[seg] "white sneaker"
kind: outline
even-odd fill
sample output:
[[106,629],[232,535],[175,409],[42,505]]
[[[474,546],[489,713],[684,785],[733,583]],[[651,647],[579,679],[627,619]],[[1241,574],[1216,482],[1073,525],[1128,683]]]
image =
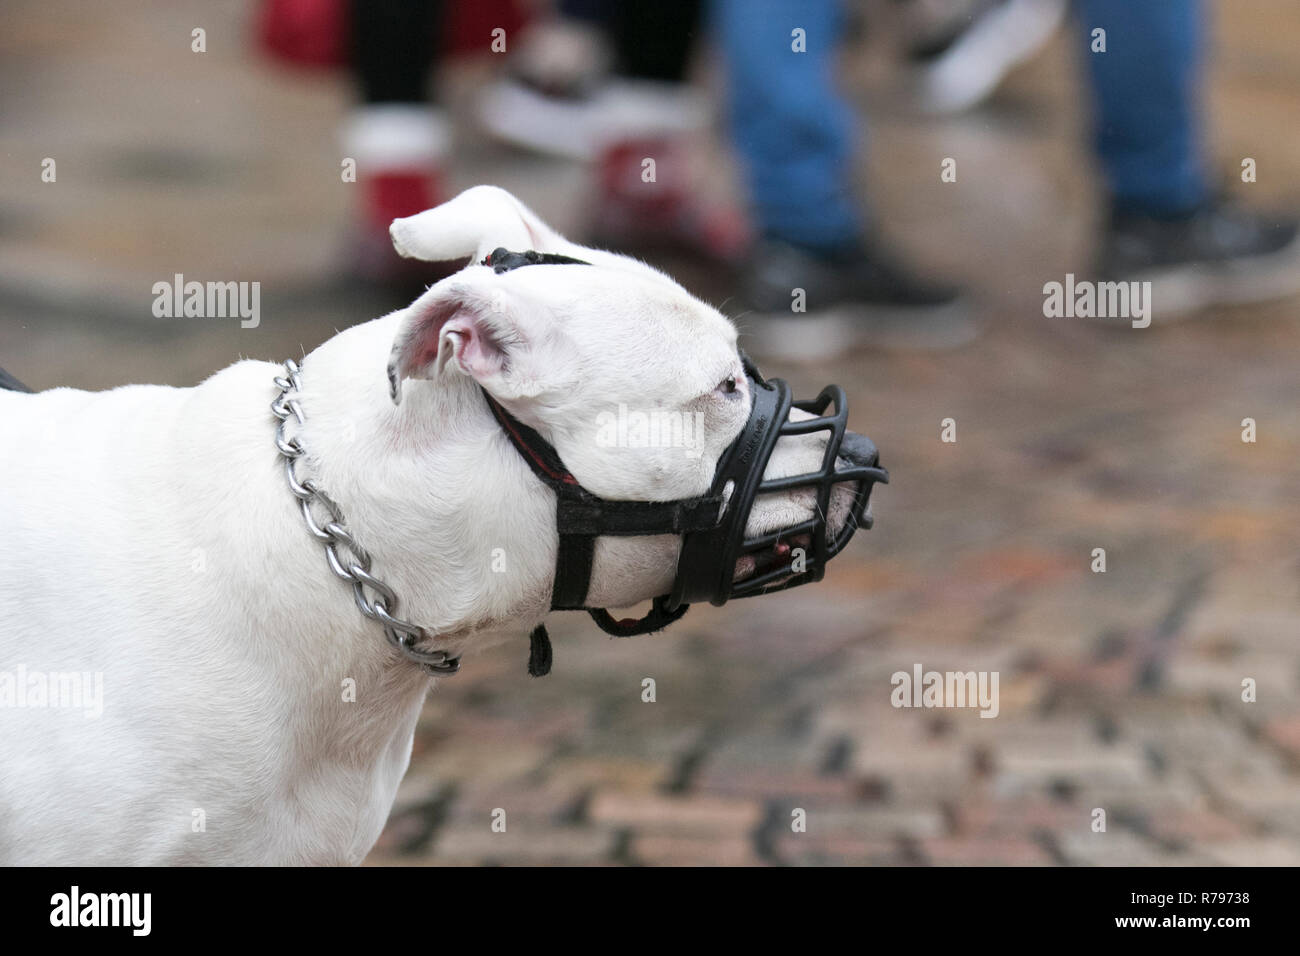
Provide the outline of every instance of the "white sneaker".
[[914,78],[916,106],[923,112],[933,115],[954,114],[974,107],[990,95],[1013,68],[1032,57],[1052,36],[1066,13],[1066,0],[997,0],[974,15],[969,24],[940,51],[920,59]]
[[581,160],[596,159],[607,145],[627,139],[669,137],[701,130],[709,120],[706,98],[683,84],[611,79],[584,95],[570,97],[551,95],[519,79],[505,78],[489,86],[478,103],[481,123],[490,133],[507,142],[552,155]]

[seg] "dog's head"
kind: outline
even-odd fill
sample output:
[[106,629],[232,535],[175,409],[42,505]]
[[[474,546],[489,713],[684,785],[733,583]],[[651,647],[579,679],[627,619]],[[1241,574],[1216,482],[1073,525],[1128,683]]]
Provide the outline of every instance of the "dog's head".
[[[660,272],[632,258],[571,243],[548,227],[512,195],[496,187],[478,186],[435,209],[393,223],[391,234],[402,255],[432,261],[474,256],[471,265],[432,287],[408,309],[393,345],[388,372],[393,400],[400,401],[404,380],[463,376],[476,382],[506,410],[549,442],[585,490],[610,501],[671,501],[704,495],[711,487],[719,461],[749,421],[755,385],[746,375],[733,323]],[[621,607],[666,593],[673,583],[681,542],[680,536],[601,537],[597,542],[588,604]],[[747,536],[791,528],[810,517],[818,504],[813,489],[801,488],[758,496],[748,517]],[[827,435],[818,432],[782,437],[766,466],[765,479],[817,472],[822,467]],[[501,270],[483,262],[500,247],[581,260]],[[836,486],[829,500],[828,526],[834,534],[852,519],[853,491]],[[763,571],[765,556],[740,556],[733,571],[739,579]],[[773,546],[774,560],[790,548],[798,539]]]

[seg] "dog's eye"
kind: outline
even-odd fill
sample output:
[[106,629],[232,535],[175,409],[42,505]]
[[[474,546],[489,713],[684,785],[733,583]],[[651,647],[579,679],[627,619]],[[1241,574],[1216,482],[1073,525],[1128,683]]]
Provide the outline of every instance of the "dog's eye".
[[725,379],[718,385],[717,390],[722,393],[728,395],[737,393],[739,389],[738,380],[733,374]]

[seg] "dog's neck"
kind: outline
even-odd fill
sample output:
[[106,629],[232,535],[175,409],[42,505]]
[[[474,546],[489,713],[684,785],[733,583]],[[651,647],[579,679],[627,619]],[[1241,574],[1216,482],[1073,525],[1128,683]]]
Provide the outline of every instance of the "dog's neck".
[[[490,412],[477,383],[450,366],[432,379],[405,380],[400,405],[392,402],[385,370],[403,312],[399,312],[343,331],[307,356],[302,363],[303,444],[307,451],[303,477],[313,477],[341,508],[348,528],[373,558],[372,572],[395,590],[399,600],[398,615],[437,636],[429,645],[456,654],[509,638],[523,639],[549,610],[558,539],[553,494],[531,471]],[[664,591],[671,582],[680,541],[670,535],[638,538],[603,537],[598,542],[589,598],[594,606],[623,606]],[[348,600],[344,614],[353,614],[384,654],[389,652],[378,624],[364,620]],[[317,573],[326,584],[346,593],[349,586],[331,576],[321,559]]]
[[[312,478],[341,508],[347,528],[372,556],[372,571],[400,597],[396,614],[434,635],[428,645],[458,653],[518,637],[521,671],[527,655],[526,634],[547,612],[555,554],[554,503],[496,425],[474,383],[462,376],[408,381],[402,403],[395,407],[388,393],[386,366],[399,317],[390,316],[344,331],[302,360],[303,457],[298,478]],[[360,854],[374,842],[410,756],[412,734],[431,681],[428,672],[394,652],[378,623],[360,615],[349,586],[328,570],[322,545],[308,533],[281,468],[266,469],[274,454],[274,422],[268,410],[275,367],[265,363],[243,363],[204,385],[200,400],[218,417],[242,423],[227,432],[196,431],[188,414],[177,418],[178,446],[211,452],[211,444],[229,442],[228,460],[247,459],[246,474],[265,474],[266,487],[254,496],[230,483],[229,474],[186,473],[187,493],[199,500],[228,500],[244,522],[257,522],[275,551],[269,562],[278,569],[276,603],[244,612],[258,615],[258,631],[277,638],[245,646],[240,654],[260,674],[276,676],[258,695],[292,711],[294,732],[283,740],[277,779],[293,781],[306,805],[339,808],[329,830],[353,833]],[[194,529],[195,537],[228,536],[233,549],[244,537],[226,511],[213,510],[213,526]],[[251,594],[266,581],[250,579],[233,587]],[[230,563],[232,573],[245,574],[243,564]],[[250,577],[266,562],[247,565]],[[305,791],[320,789],[318,801]]]
[[553,500],[512,447],[487,408],[477,384],[450,369],[435,381],[407,380],[400,405],[390,399],[385,368],[401,312],[344,331],[313,352],[302,363],[303,442],[308,451],[307,470],[342,508],[350,530],[374,558],[373,572],[393,588],[400,600],[398,615],[438,635],[436,646],[460,653],[471,639],[509,625],[525,630],[548,611],[556,541]]

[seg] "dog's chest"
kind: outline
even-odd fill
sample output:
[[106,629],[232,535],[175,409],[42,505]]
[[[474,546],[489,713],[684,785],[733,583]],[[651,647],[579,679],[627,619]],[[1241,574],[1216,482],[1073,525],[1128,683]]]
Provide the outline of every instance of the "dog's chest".
[[321,711],[318,706],[300,710],[295,742],[280,762],[280,778],[268,782],[268,812],[261,818],[267,838],[268,857],[260,862],[295,865],[356,865],[362,861],[381,834],[410,761],[414,731],[428,688],[428,680],[412,668],[400,687],[376,688],[358,680],[360,699],[354,702],[342,695]]

